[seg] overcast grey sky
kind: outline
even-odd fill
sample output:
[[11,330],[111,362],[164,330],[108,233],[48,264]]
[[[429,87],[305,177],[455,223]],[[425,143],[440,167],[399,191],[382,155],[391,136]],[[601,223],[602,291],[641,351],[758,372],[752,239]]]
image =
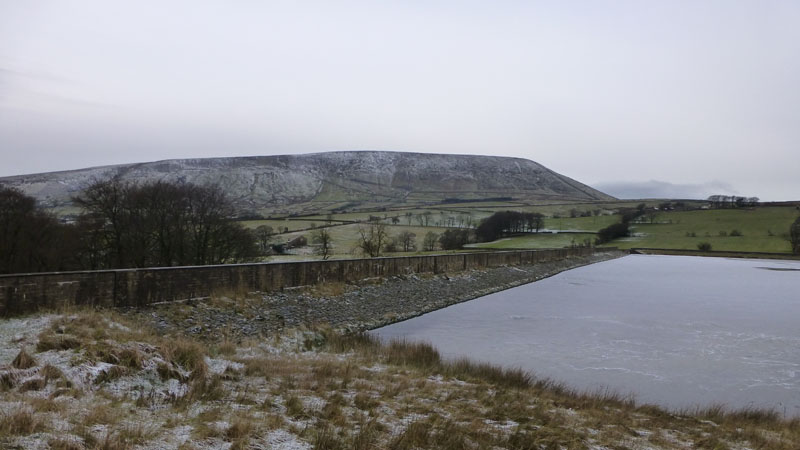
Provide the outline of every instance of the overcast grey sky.
[[788,1],[380,1],[54,1],[0,0],[0,176],[172,158],[279,154],[361,149],[520,156],[602,189],[656,192],[733,193],[773,200],[800,199],[800,1]]

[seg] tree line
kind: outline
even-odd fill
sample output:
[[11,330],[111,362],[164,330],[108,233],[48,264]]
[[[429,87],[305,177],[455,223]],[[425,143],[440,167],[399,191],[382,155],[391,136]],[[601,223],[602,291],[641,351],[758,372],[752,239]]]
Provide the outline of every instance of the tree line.
[[152,182],[134,183],[113,179],[94,182],[73,200],[82,210],[75,222],[66,224],[37,208],[34,199],[12,188],[0,188],[0,273],[124,268],[162,266],[219,264],[252,260],[259,252],[255,233],[233,221],[234,212],[223,191],[218,186],[201,186],[185,183]]
[[482,220],[475,230],[476,238],[482,242],[489,242],[510,234],[528,232],[538,232],[544,225],[544,215],[540,213],[530,212],[506,211],[497,212]]

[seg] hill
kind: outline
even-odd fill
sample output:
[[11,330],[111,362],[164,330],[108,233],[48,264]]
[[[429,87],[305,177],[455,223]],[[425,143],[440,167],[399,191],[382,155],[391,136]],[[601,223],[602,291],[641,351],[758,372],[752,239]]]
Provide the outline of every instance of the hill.
[[201,184],[218,183],[231,197],[240,211],[262,214],[291,214],[363,208],[409,206],[441,202],[447,199],[472,200],[490,198],[511,198],[518,200],[581,202],[613,200],[612,197],[527,159],[490,156],[428,154],[373,151],[348,151],[297,155],[187,159],[109,166],[0,178],[0,184],[17,188],[36,198],[42,206],[62,212],[68,212],[72,204],[71,198],[95,180],[118,177],[122,180],[140,182],[160,180]]

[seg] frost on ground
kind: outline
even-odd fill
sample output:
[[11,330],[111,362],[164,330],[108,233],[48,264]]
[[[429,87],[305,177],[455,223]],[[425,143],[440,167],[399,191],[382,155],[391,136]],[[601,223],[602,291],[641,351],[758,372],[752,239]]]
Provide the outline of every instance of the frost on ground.
[[46,449],[117,448],[166,449],[360,449],[635,448],[793,448],[800,439],[799,425],[754,412],[729,415],[713,410],[702,416],[676,415],[651,407],[638,408],[622,400],[573,393],[546,381],[531,380],[525,374],[467,362],[444,362],[430,346],[410,343],[382,343],[365,336],[342,336],[324,328],[317,331],[288,331],[284,336],[231,342],[227,340],[198,342],[181,334],[161,335],[132,319],[109,312],[82,312],[71,315],[52,315],[0,321],[0,448]]

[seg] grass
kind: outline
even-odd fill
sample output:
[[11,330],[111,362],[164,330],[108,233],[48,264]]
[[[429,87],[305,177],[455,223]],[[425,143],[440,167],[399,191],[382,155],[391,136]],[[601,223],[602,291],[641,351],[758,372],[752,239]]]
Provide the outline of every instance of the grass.
[[14,409],[16,410],[5,411],[0,414],[0,436],[7,435],[28,435],[43,429],[42,421],[38,418],[34,412],[27,409]]
[[[328,228],[332,238],[334,254],[339,255],[353,256],[359,239],[358,224],[348,224],[350,225],[337,226]],[[416,234],[417,247],[420,248],[423,240],[426,233],[431,232],[441,234],[447,228],[435,227],[427,227],[396,225],[389,225],[386,228],[390,236],[395,236],[404,231],[408,231]],[[304,234],[310,240],[310,231],[283,234],[280,238],[288,240]],[[415,253],[401,253],[410,255]]]
[[[639,247],[696,250],[699,243],[704,242],[710,243],[713,250],[722,251],[770,252],[790,253],[790,246],[785,236],[791,224],[800,213],[792,207],[761,207],[750,209],[736,209],[702,210],[682,212],[665,212],[658,215],[655,224],[637,224],[633,226],[633,231],[644,236],[614,241],[610,244],[623,248]],[[742,236],[731,236],[734,230],[740,232]]]
[[[431,225],[448,218],[469,215],[475,223],[497,211],[508,210],[539,212],[546,215],[545,229],[587,232],[575,234],[540,234],[513,237],[492,242],[475,244],[473,248],[493,249],[530,248],[557,248],[584,243],[587,239],[593,241],[598,230],[619,221],[619,216],[612,213],[620,208],[632,208],[643,202],[649,207],[657,206],[661,201],[637,201],[585,203],[544,201],[540,202],[491,202],[452,204],[428,207],[397,208],[379,212],[357,212],[333,214],[332,220],[365,220],[372,216],[387,216],[386,222],[391,236],[403,231],[416,233],[418,249],[426,232],[442,233],[446,228],[433,226],[419,227],[416,220],[417,215],[430,212]],[[638,236],[609,243],[621,248],[644,247],[695,250],[700,242],[709,242],[714,250],[788,253],[789,247],[784,236],[798,212],[793,207],[761,207],[752,209],[699,210],[689,211],[666,211],[658,214],[654,224],[635,224],[632,229]],[[334,245],[332,258],[358,256],[354,251],[358,241],[358,224],[329,227]],[[289,227],[290,232],[278,235],[277,240],[288,240],[301,235],[310,236],[310,231],[290,231],[326,223],[326,214],[295,220],[247,221],[248,226],[268,224],[277,230]],[[314,259],[310,248],[298,250],[302,255],[275,256],[274,260]],[[588,217],[571,217],[572,211],[593,213]],[[393,226],[388,218],[399,215],[399,224]],[[414,215],[410,227],[405,215],[408,211]],[[704,202],[690,201],[696,207]]]
[[31,356],[23,349],[22,349],[14,359],[11,364],[14,368],[25,370],[33,367],[37,366],[36,360]]
[[[607,244],[624,249],[639,247],[684,250],[697,250],[700,243],[708,243],[714,251],[790,253],[790,247],[786,237],[790,225],[800,213],[793,207],[761,207],[753,208],[662,212],[657,215],[654,223],[637,223],[632,225],[634,237],[618,239]],[[586,239],[594,240],[594,234],[554,234],[540,233],[507,238],[492,242],[475,244],[475,248],[509,249],[514,248],[558,248],[582,243]],[[619,215],[607,216],[552,219],[544,220],[548,229],[575,229],[593,231],[619,221]]]
[[[326,328],[289,335],[291,347],[283,347],[280,339],[232,341],[221,335],[218,344],[201,345],[179,335],[163,336],[115,314],[89,311],[62,317],[40,333],[40,339],[49,340],[53,335],[70,336],[81,344],[75,349],[50,349],[83,365],[94,364],[95,355],[116,355],[127,380],[136,378],[156,384],[162,373],[171,386],[183,386],[168,396],[164,385],[145,388],[137,380],[127,385],[101,377],[90,385],[58,390],[55,386],[73,374],[49,363],[30,368],[44,384],[40,391],[27,392],[17,383],[3,392],[1,400],[18,404],[0,414],[0,447],[20,447],[23,439],[40,439],[54,448],[267,448],[266,437],[276,431],[315,448],[328,449],[601,448],[735,448],[740,445],[756,448],[792,449],[800,439],[800,420],[786,421],[773,411],[749,410],[730,411],[717,407],[691,411],[672,412],[648,405],[641,406],[612,392],[577,392],[551,380],[535,378],[526,372],[467,360],[446,360],[429,344],[399,341],[383,342],[365,334],[343,335]],[[314,332],[313,351],[302,351],[298,340]],[[121,355],[124,349],[138,349],[123,366]]]

